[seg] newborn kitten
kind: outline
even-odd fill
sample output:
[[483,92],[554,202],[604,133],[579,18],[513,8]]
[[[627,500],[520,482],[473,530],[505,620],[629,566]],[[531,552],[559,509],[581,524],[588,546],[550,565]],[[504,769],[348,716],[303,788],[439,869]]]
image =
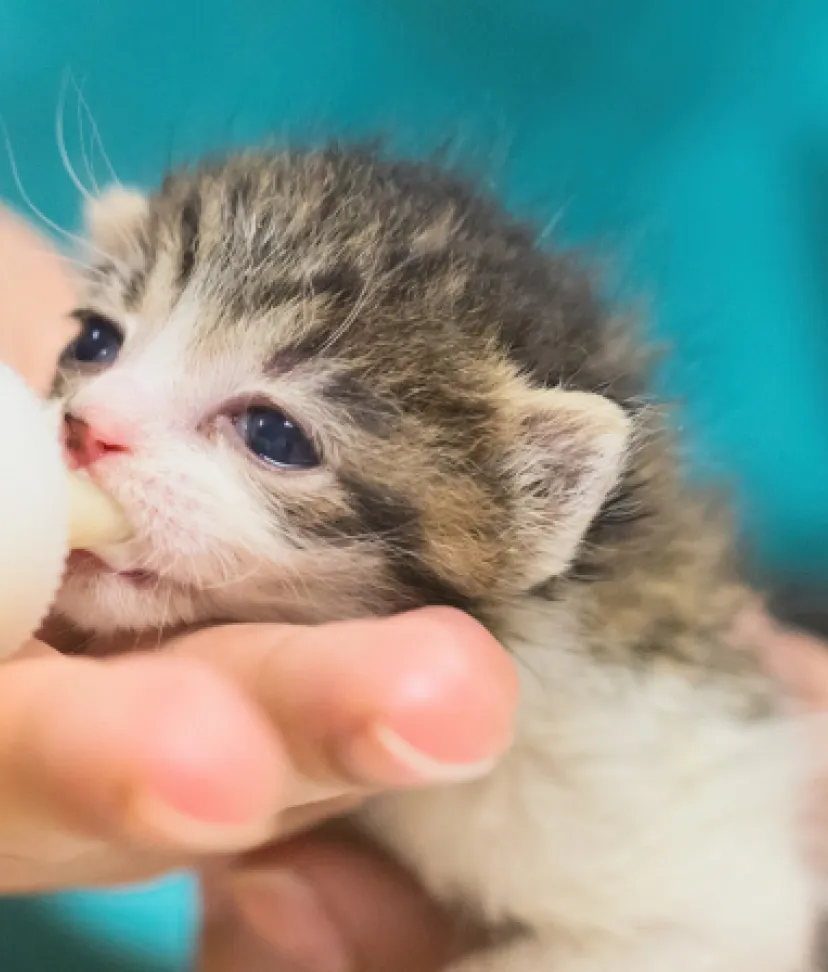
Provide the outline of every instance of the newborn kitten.
[[542,253],[533,234],[453,178],[431,168],[335,149],[244,156],[171,175],[149,199],[118,188],[92,205],[88,224],[96,258],[88,274],[81,335],[65,353],[59,395],[65,400],[68,450],[122,502],[137,530],[133,542],[72,559],[58,607],[89,631],[135,630],[209,620],[316,622],[389,613],[424,604],[454,605],[479,618],[514,654],[522,681],[522,704],[513,748],[484,779],[379,798],[360,815],[362,823],[415,871],[435,896],[470,913],[493,931],[491,945],[453,968],[459,972],[801,972],[808,963],[814,897],[799,845],[796,751],[771,731],[778,703],[748,653],[730,647],[725,637],[744,595],[730,563],[726,526],[704,497],[683,485],[663,413],[650,402],[646,356],[570,258]]

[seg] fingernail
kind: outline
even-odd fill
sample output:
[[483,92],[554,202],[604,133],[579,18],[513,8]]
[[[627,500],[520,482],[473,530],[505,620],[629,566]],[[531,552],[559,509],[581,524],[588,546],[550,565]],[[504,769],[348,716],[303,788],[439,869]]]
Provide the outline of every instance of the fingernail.
[[254,847],[268,840],[273,834],[275,816],[271,815],[239,823],[213,823],[197,819],[183,813],[152,795],[142,795],[134,800],[126,814],[127,826],[130,832],[143,842],[200,853],[223,853],[243,851]]
[[352,964],[340,933],[326,912],[312,886],[295,872],[287,870],[248,871],[234,879],[234,896],[240,912],[253,931],[280,953],[285,960],[307,972],[349,972]]
[[415,747],[390,728],[382,724],[376,724],[352,740],[347,753],[349,768],[365,781],[387,785],[423,782],[461,782],[476,779],[486,775],[496,765],[497,757],[490,757],[466,763],[443,762]]

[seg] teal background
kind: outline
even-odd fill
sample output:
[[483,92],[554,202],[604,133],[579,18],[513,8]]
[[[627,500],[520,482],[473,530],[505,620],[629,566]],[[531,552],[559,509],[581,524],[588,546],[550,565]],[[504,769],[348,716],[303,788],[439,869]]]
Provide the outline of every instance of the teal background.
[[[611,269],[610,287],[647,303],[658,334],[675,345],[663,381],[684,403],[696,463],[724,470],[740,492],[744,525],[760,561],[774,569],[818,579],[828,576],[828,380],[828,5],[822,0],[299,0],[176,1],[0,0],[0,108],[24,183],[40,209],[64,226],[76,226],[79,198],[61,167],[54,131],[62,73],[71,68],[84,90],[121,180],[152,184],[166,164],[205,149],[264,136],[317,137],[324,133],[387,134],[405,149],[422,150],[450,138],[459,154],[477,164],[514,207],[538,214],[566,242],[589,242]],[[174,881],[138,894],[80,895],[0,907],[0,967],[5,971],[164,972],[185,967],[194,906],[187,881]],[[80,170],[74,100],[70,95],[66,115],[66,143]],[[8,164],[0,158],[0,197],[21,204]]]

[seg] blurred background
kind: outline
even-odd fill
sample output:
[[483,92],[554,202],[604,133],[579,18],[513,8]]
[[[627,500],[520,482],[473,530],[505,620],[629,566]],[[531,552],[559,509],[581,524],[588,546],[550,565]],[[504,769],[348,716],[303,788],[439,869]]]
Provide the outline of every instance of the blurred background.
[[[19,174],[0,151],[0,199],[27,213],[19,184],[46,217],[70,231],[78,227],[81,200],[61,161],[56,124],[62,100],[65,149],[88,184],[83,153],[102,184],[109,171],[94,138],[96,126],[120,180],[152,187],[166,167],[211,149],[269,138],[318,141],[328,135],[383,135],[401,151],[422,153],[450,141],[452,157],[472,167],[517,211],[537,220],[552,241],[588,247],[603,268],[611,296],[641,304],[656,335],[673,349],[660,377],[666,392],[680,401],[695,470],[725,476],[736,493],[751,568],[781,615],[827,630],[828,626],[828,424],[828,4],[821,0],[233,0],[0,0],[0,111]],[[78,895],[0,905],[0,968],[5,972],[177,972],[187,967],[195,909],[189,882],[184,878],[137,891]]]

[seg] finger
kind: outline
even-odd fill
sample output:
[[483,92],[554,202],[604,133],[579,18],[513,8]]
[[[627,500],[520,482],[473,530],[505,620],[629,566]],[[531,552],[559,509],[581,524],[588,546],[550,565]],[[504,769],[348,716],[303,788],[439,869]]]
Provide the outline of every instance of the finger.
[[789,690],[808,706],[820,709],[828,708],[828,651],[824,642],[804,634],[780,631],[766,646],[765,653],[771,670]]
[[12,366],[39,392],[46,393],[52,382],[59,354],[75,332],[76,326],[69,317],[75,301],[72,282],[60,258],[43,238],[35,234],[23,223],[0,208],[0,360]]
[[[132,658],[106,664],[46,655],[4,664],[0,688],[0,886],[6,891],[59,882],[70,872],[75,882],[95,880],[99,868],[108,880],[117,878],[106,859],[123,846],[179,856],[196,852],[236,850],[253,845],[271,832],[279,803],[285,761],[270,727],[234,690],[201,664],[173,658]],[[95,873],[84,874],[86,862]]]
[[[435,972],[478,943],[477,931],[439,908],[399,866],[365,843],[316,836],[303,838],[255,858],[255,864],[231,877],[223,905],[218,897],[209,913],[205,951],[233,938],[241,940],[240,926],[246,928],[248,940],[253,937],[271,947],[273,968],[297,968],[312,972],[338,972],[352,968],[364,972]],[[258,968],[240,966],[239,972],[258,972]]]
[[305,776],[328,785],[328,789],[299,787],[310,799],[335,795],[348,785],[387,786],[471,778],[485,772],[510,743],[518,692],[515,670],[504,650],[485,630],[463,614],[445,609],[427,609],[391,618],[312,627],[251,625],[201,631],[178,641],[178,652],[208,660],[233,676],[246,694],[250,692],[281,730],[295,764]]
[[809,707],[820,709],[828,707],[828,646],[823,640],[795,630],[782,627],[766,612],[758,609],[746,612],[740,617],[737,631],[741,640],[758,648],[770,672],[802,703]]
[[310,972],[306,967],[298,966],[283,955],[274,954],[272,946],[260,937],[244,919],[227,891],[226,868],[219,880],[215,875],[202,880],[202,918],[196,963],[197,972]]

